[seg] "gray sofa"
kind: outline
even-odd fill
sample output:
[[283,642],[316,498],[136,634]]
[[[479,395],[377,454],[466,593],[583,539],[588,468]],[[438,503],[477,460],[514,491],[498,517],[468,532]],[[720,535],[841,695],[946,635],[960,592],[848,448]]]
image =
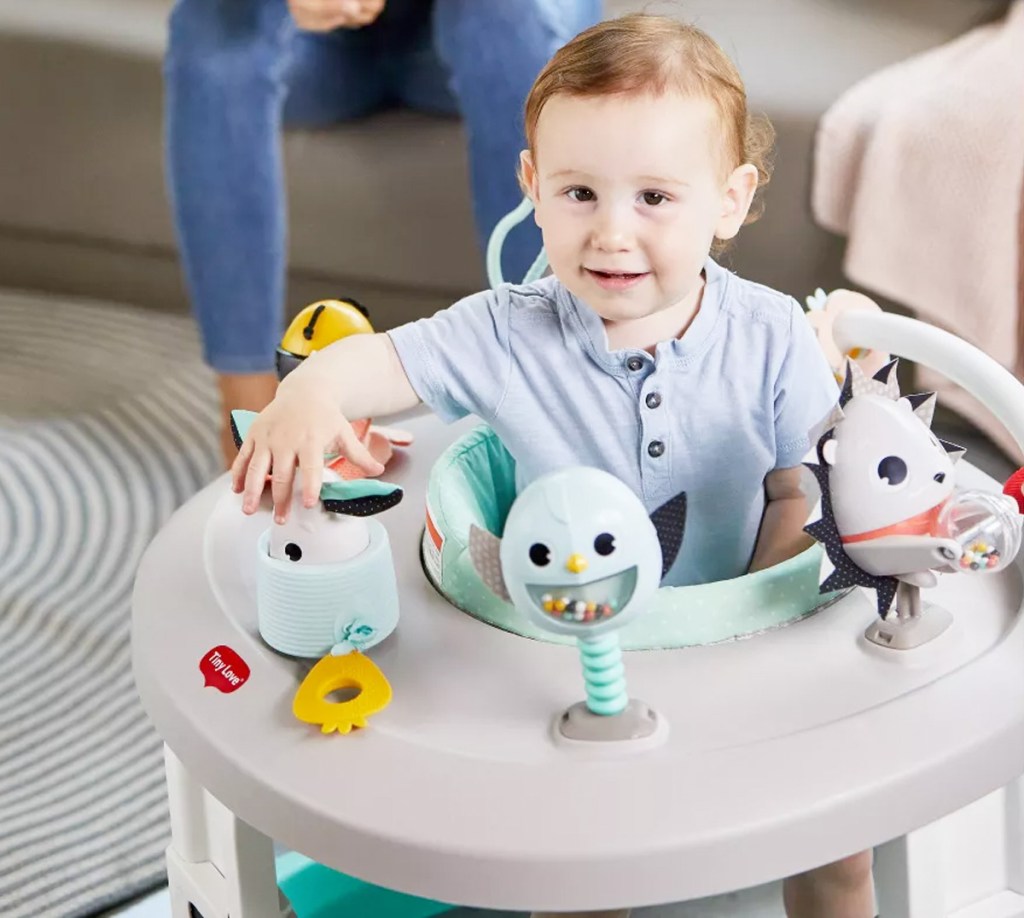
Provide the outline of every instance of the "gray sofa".
[[[163,186],[161,155],[161,55],[168,0],[0,0],[0,85],[6,87],[0,113],[0,286],[53,291],[182,310],[187,308]],[[395,112],[327,131],[291,133],[286,142],[292,224],[288,304],[294,309],[317,297],[348,294],[368,304],[380,329],[432,311],[485,283],[470,216],[460,125],[455,121]],[[736,60],[747,82],[753,107],[768,114],[778,130],[778,162],[763,221],[744,230],[727,263],[735,270],[800,297],[818,285],[839,286],[841,241],[814,227],[807,205],[814,129],[820,115],[842,90],[867,72],[958,34],[987,10],[983,0],[859,0],[681,0],[669,3],[612,0],[609,15],[638,7],[688,17],[712,33]]]

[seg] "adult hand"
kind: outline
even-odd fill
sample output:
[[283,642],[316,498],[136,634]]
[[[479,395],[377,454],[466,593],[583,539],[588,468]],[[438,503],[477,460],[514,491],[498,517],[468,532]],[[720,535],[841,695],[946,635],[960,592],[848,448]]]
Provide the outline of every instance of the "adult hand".
[[359,28],[369,25],[377,19],[383,10],[387,0],[288,0],[289,9],[294,20],[301,29],[318,32],[325,32],[340,28]]

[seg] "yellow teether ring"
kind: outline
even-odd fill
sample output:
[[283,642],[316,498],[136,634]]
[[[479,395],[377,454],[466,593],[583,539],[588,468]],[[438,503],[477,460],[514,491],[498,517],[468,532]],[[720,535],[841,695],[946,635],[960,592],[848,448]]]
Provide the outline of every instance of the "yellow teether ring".
[[[372,661],[357,650],[341,656],[327,655],[317,662],[300,685],[293,700],[293,712],[296,718],[304,722],[319,725],[323,733],[338,732],[346,735],[354,727],[365,727],[368,717],[382,710],[390,703],[392,696],[391,687],[384,675]],[[355,690],[355,697],[339,702],[328,701],[326,696],[341,689]]]

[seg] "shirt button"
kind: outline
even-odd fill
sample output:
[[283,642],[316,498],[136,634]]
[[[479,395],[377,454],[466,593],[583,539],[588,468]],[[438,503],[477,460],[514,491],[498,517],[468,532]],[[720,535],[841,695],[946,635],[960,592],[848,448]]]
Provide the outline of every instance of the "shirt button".
[[665,444],[659,440],[653,440],[648,445],[647,450],[649,455],[654,458],[657,458],[663,455],[665,451]]
[[631,371],[635,372],[640,370],[644,367],[644,362],[642,358],[638,356],[631,356],[627,361],[627,368]]
[[648,408],[653,409],[659,407],[662,402],[662,398],[658,392],[651,392],[646,397],[645,401]]

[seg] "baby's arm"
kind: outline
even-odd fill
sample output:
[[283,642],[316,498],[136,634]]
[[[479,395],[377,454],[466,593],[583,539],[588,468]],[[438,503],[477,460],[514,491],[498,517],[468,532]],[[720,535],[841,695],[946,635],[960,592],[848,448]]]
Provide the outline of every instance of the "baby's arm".
[[409,381],[391,339],[385,334],[361,334],[347,337],[310,356],[282,381],[271,404],[254,421],[231,469],[233,490],[244,493],[243,510],[252,514],[258,505],[268,471],[272,472],[271,489],[276,520],[281,523],[287,518],[296,466],[302,471],[303,503],[312,507],[319,497],[325,451],[335,450],[368,471],[378,474],[384,470],[356,437],[347,420],[390,414],[416,406],[420,400]]
[[767,503],[750,568],[751,572],[763,569],[793,557],[811,545],[812,539],[803,530],[809,515],[806,498],[801,485],[802,466],[775,469],[766,476],[765,483]]
[[839,393],[829,365],[810,325],[796,301],[789,298],[790,328],[785,354],[774,388],[776,466],[765,478],[766,506],[750,568],[751,572],[763,569],[793,557],[811,545],[813,540],[803,531],[810,511],[800,482],[805,473],[800,463],[814,440],[823,419],[830,414]]

